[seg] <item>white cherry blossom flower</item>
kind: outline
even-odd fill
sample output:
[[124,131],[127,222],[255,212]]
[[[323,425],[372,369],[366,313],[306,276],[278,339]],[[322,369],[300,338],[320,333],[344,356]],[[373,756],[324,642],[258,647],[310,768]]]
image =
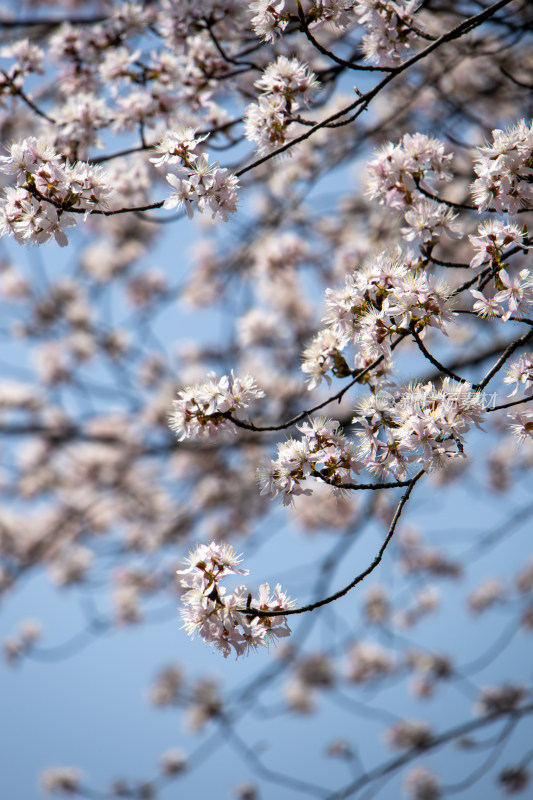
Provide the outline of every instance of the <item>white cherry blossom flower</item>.
[[509,365],[506,376],[504,377],[503,382],[509,384],[515,384],[515,387],[509,396],[515,396],[518,392],[522,383],[523,388],[526,393],[533,388],[533,354],[528,353],[520,356],[518,360]]

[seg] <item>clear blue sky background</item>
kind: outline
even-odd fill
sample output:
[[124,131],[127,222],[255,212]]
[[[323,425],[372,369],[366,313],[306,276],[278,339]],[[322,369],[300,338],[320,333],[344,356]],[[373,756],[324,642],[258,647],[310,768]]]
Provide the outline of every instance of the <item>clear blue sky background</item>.
[[[189,735],[175,712],[152,710],[147,699],[148,687],[162,664],[181,660],[188,674],[217,675],[235,689],[248,682],[276,653],[262,652],[240,661],[224,660],[200,642],[189,642],[175,617],[166,622],[114,633],[69,658],[51,663],[24,662],[19,668],[0,667],[2,766],[0,773],[0,798],[7,800],[38,800],[42,795],[36,784],[36,775],[49,765],[75,765],[84,768],[90,786],[103,789],[114,776],[148,777],[154,773],[160,753],[176,745],[193,754],[202,738]],[[344,738],[362,745],[362,759],[368,766],[383,753],[374,723],[364,716],[345,714],[323,694],[320,712],[303,724],[251,719],[242,726],[250,744],[260,743],[265,746],[266,762],[292,775],[314,776],[318,783],[334,789],[345,766],[319,755],[331,738]],[[448,640],[466,663],[477,658],[495,638],[495,631],[507,627],[504,613],[473,619],[466,614],[463,595],[449,582],[439,582],[447,603],[445,609],[405,636],[421,640],[429,650],[446,651]],[[47,644],[60,644],[83,625],[76,591],[57,592],[41,577],[34,577],[5,600],[0,619],[0,634],[11,633],[22,617],[38,616],[46,625]],[[415,522],[436,542],[448,535],[457,540],[457,553],[466,551],[471,532],[478,532],[481,506],[491,505],[493,523],[505,517],[496,497],[475,497],[470,486],[443,493],[442,508],[430,508],[416,499],[405,519]],[[231,789],[237,782],[253,778],[246,766],[224,747],[206,759],[206,765],[164,792],[163,797],[209,798],[215,774],[218,797],[231,797]],[[405,695],[405,687],[394,685],[375,701],[377,706],[415,717],[437,720],[439,731],[461,720],[462,695],[449,688],[435,705],[428,706]],[[509,577],[521,566],[530,541],[530,530],[522,529],[481,559],[473,570],[473,582],[493,573]],[[290,591],[303,582],[299,566],[332,542],[326,535],[307,546],[303,536],[286,532],[281,547],[288,574],[280,577]],[[531,677],[531,639],[520,633],[490,675],[490,682],[522,674],[524,680]],[[449,782],[462,777],[468,771],[468,761],[456,748],[420,760],[433,765]],[[333,583],[336,588],[373,555],[378,537],[370,532],[338,571]],[[274,580],[279,576],[280,544],[276,537],[251,567],[254,575]],[[377,579],[392,588],[397,580],[392,550],[380,568]],[[489,800],[500,796],[491,782],[482,781],[467,796],[473,800]],[[350,622],[358,600],[356,593],[340,602],[338,611]],[[524,723],[515,738],[520,753],[531,739],[532,724]],[[303,795],[269,786],[261,796],[290,798]],[[393,782],[378,797],[398,797],[398,784]],[[450,508],[461,526],[447,526]],[[515,498],[517,504],[527,500],[528,491]],[[318,624],[316,643],[325,635]]]

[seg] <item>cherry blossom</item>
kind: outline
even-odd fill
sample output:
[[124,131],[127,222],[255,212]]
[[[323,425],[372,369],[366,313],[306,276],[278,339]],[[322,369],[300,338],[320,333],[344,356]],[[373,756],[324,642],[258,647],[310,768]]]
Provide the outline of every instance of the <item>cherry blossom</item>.
[[492,132],[493,138],[492,144],[478,148],[478,157],[474,163],[474,170],[478,176],[471,187],[472,195],[479,211],[485,211],[491,206],[501,213],[508,211],[513,215],[522,205],[533,202],[533,191],[530,180],[533,170],[531,163],[533,155],[533,124],[528,125],[522,120],[506,132],[497,129]]
[[360,23],[365,25],[367,31],[362,39],[363,51],[368,60],[381,66],[391,66],[395,64],[409,51],[414,35],[409,23],[412,14],[416,8],[416,3],[411,0],[401,0],[395,3],[388,0],[364,0],[355,6],[354,11]]
[[428,179],[437,178],[442,181],[452,180],[449,168],[453,155],[445,152],[445,145],[438,140],[419,133],[413,135],[405,134],[398,146],[388,142],[368,165],[367,182],[367,192],[370,199],[377,199],[380,204],[401,210],[412,205],[415,199],[420,198],[417,183],[424,189],[432,190]]
[[245,115],[245,134],[248,139],[258,143],[258,149],[261,154],[286,142],[292,118],[300,107],[300,98],[304,101],[308,100],[309,92],[319,86],[316,77],[307,65],[300,63],[297,58],[289,59],[284,56],[279,56],[276,61],[268,65],[259,80],[254,83],[255,87],[263,92],[256,103],[252,103],[247,107]]
[[529,438],[533,439],[533,409],[527,407],[525,410],[521,411],[512,412],[508,414],[509,419],[512,420],[510,427],[518,442],[522,443]]
[[183,575],[179,582],[184,591],[182,601],[185,607],[180,613],[184,622],[183,626],[191,637],[198,634],[226,657],[233,651],[239,656],[291,634],[285,616],[264,617],[253,614],[254,610],[261,612],[287,610],[295,604],[282,591],[278,583],[272,592],[269,583],[260,585],[258,599],[252,598],[244,585],[238,585],[232,594],[226,594],[226,589],[219,583],[229,574],[247,574],[247,570],[240,569],[241,558],[235,555],[231,545],[221,546],[213,543],[209,545],[201,545],[191,552],[186,561],[186,569],[178,571],[178,575]]
[[533,386],[533,354],[525,354],[509,365],[506,376],[503,378],[503,382],[509,384],[517,384],[509,396],[513,396],[517,394],[521,388],[527,393]]
[[484,262],[488,260],[498,265],[502,260],[504,250],[514,243],[520,245],[525,235],[524,230],[513,224],[507,224],[500,220],[492,219],[485,221],[478,226],[478,235],[470,235],[469,240],[477,252],[470,264],[471,269],[481,266]]
[[337,421],[318,417],[296,427],[303,435],[301,440],[290,440],[278,446],[278,455],[276,460],[265,461],[258,470],[258,479],[262,494],[281,495],[284,506],[291,504],[295,496],[313,493],[310,487],[303,489],[301,485],[308,477],[314,477],[318,480],[325,479],[334,485],[349,477],[352,472],[357,473],[361,466],[355,452],[355,442],[349,440],[342,432]]
[[264,397],[263,391],[258,389],[252,376],[247,375],[243,378],[224,376],[220,378],[214,373],[210,373],[208,382],[187,387],[178,393],[180,399],[174,401],[174,409],[169,419],[169,424],[180,440],[191,437],[196,438],[215,436],[220,429],[232,431],[233,427],[229,421],[227,415],[246,408],[254,398]]

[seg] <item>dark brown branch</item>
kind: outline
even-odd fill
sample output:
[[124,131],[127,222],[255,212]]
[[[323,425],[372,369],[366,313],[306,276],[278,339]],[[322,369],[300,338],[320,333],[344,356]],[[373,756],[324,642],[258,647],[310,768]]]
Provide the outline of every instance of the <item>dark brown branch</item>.
[[11,88],[12,95],[19,96],[24,103],[39,116],[52,124],[57,125],[56,121],[39,108],[26,94],[22,89],[16,86],[13,79],[2,69],[0,71]]
[[533,338],[533,327],[521,337],[510,344],[508,346],[503,353],[494,366],[492,367],[479,384],[477,388],[483,389],[497,373],[512,354],[520,347],[526,344]]
[[504,404],[485,409],[487,413],[493,412],[499,410],[504,409],[528,402],[533,401],[533,395],[514,401]]
[[528,89],[529,90],[533,89],[533,83],[527,83],[520,81],[513,76],[501,65],[499,67],[500,72],[504,75],[516,85],[522,88]]
[[0,20],[0,28],[39,27],[39,26],[48,27],[58,27],[64,24],[77,25],[85,25],[98,24],[106,21],[110,17],[104,16],[94,16],[96,17],[76,18],[65,17],[56,19],[52,18],[41,18],[14,20]]
[[228,55],[223,48],[213,30],[216,23],[206,20],[206,28],[211,39],[220,56],[225,62],[241,67],[246,67],[257,71],[261,71],[261,69],[256,63],[245,61],[240,61]]
[[44,195],[31,185],[25,183],[24,188],[32,194],[38,200],[49,203],[59,210],[68,213],[87,214],[94,215],[111,216],[119,214],[134,212],[141,212],[162,208],[165,201],[160,201],[142,206],[132,207],[127,207],[120,209],[110,210],[94,209],[87,212],[87,209],[78,208],[72,205],[66,204]]
[[348,61],[337,56],[319,43],[310,31],[306,17],[300,2],[298,1],[297,5],[298,9],[298,15],[301,27],[306,37],[318,51],[338,64],[346,68],[357,71],[392,72],[395,68],[387,67],[383,67],[368,65],[363,65],[357,64],[352,61]]
[[[152,143],[126,149],[107,155],[100,156],[90,159],[90,164],[100,164],[116,158],[125,156],[139,152],[145,152],[154,148],[158,143],[157,141]],[[241,118],[239,117],[228,121],[220,125],[207,129],[201,129],[197,131],[197,136],[212,135],[226,130],[241,122]]]
[[346,483],[344,482],[338,483],[318,473],[314,473],[312,477],[320,478],[323,481],[334,488],[346,490],[376,490],[398,488],[409,486],[411,481],[410,480],[376,483],[369,483],[365,484],[361,483]]
[[487,268],[462,284],[458,288],[454,290],[450,297],[454,297],[460,294],[474,285],[481,279],[481,280],[486,277],[490,279],[492,272],[492,267],[487,267]]
[[468,383],[470,382],[455,373],[450,369],[442,364],[433,356],[429,352],[423,343],[420,337],[412,325],[411,329],[411,333],[423,355],[442,373],[461,383]]
[[[479,208],[474,205],[446,200],[431,192],[421,187],[419,180],[415,177],[415,181],[418,191],[429,199],[453,209],[462,210],[472,210],[478,212]],[[494,208],[490,207],[483,210],[486,213],[494,213],[501,216],[501,212]],[[530,208],[520,208],[514,213],[527,213],[533,210]]]
[[[436,258],[428,252],[422,252],[424,258],[439,266],[450,268],[459,268],[470,269],[470,263],[463,263],[443,261]],[[520,245],[515,245],[511,248],[503,252],[506,258],[519,252],[525,251],[527,245],[531,244],[532,240],[531,237],[527,237]],[[480,266],[483,266],[490,263],[490,259],[485,259]]]
[[[408,481],[408,487],[406,491],[402,496],[399,502],[392,520],[386,537],[382,545],[371,564],[354,578],[349,584],[342,589],[327,597],[296,609],[292,609],[276,611],[266,611],[254,610],[253,617],[267,617],[292,615],[305,613],[316,609],[331,603],[339,599],[349,593],[353,588],[364,580],[367,576],[373,572],[380,563],[387,548],[395,532],[396,528],[404,507],[407,502],[416,483],[421,478],[425,471],[421,470],[413,478]],[[249,613],[246,609],[238,609],[242,613]]]
[[[508,344],[505,342],[497,342],[497,343],[487,348],[486,349],[459,359],[456,359],[449,365],[452,370],[465,367],[471,367],[482,363],[488,359],[499,355]],[[435,381],[440,377],[440,369],[439,373],[426,375],[423,379],[424,382]]]

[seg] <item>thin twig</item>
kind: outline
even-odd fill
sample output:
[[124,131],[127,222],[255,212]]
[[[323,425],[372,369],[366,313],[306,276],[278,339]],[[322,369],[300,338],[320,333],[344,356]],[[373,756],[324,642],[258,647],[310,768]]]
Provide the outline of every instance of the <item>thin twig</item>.
[[479,390],[483,389],[501,368],[505,362],[512,354],[517,349],[533,338],[533,328],[526,332],[522,337],[509,344],[498,360],[481,381],[478,385]]
[[423,355],[438,369],[443,373],[455,380],[461,383],[470,383],[470,382],[458,375],[442,364],[428,351],[414,327],[411,327],[411,333]]
[[319,43],[310,31],[300,0],[297,3],[298,11],[298,15],[303,32],[307,38],[319,52],[332,60],[339,65],[355,71],[391,72],[395,68],[356,64],[352,61],[348,61],[337,56]]
[[19,96],[24,103],[39,116],[55,126],[57,122],[38,107],[26,94],[22,89],[16,86],[13,79],[2,69],[0,71],[11,88],[11,92],[16,96]]
[[487,408],[484,410],[488,413],[522,404],[533,400],[533,395],[531,396],[522,398],[518,400],[492,407],[493,408]]

